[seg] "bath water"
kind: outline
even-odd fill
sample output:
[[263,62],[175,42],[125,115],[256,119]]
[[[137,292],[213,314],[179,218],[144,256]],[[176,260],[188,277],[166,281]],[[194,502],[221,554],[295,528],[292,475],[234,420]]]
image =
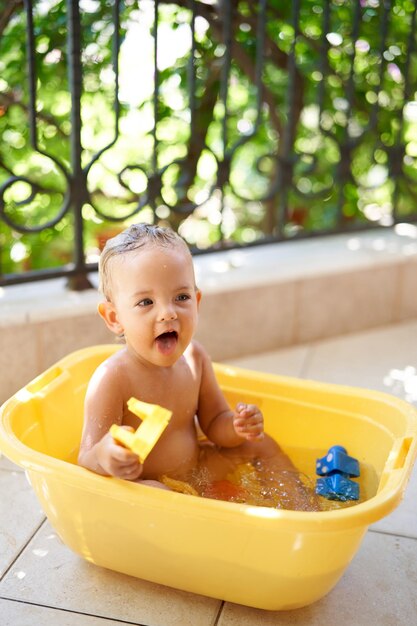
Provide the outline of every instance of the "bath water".
[[365,501],[377,494],[378,478],[373,467],[368,464],[360,463],[360,477],[352,480],[359,483],[360,495],[359,500],[332,500],[316,495],[315,490],[317,476],[315,472],[316,468],[316,460],[326,454],[325,449],[288,448],[284,450],[295,466],[293,471],[274,468],[271,464],[260,459],[253,462],[240,463],[227,475],[226,480],[212,482],[206,470],[202,469],[193,471],[187,480],[198,495],[205,497],[233,502],[284,509],[302,511],[330,511],[350,507]]
[[[277,470],[267,465],[261,460],[236,465],[224,481],[214,482],[206,469],[196,469],[186,478],[186,482],[173,480],[168,484],[173,490],[215,499],[283,509],[311,511],[330,511],[354,506],[376,495],[379,480],[375,470],[371,465],[360,462],[360,477],[354,480],[359,483],[360,493],[359,500],[342,501],[329,499],[315,495],[315,487],[317,476],[315,472],[317,459],[325,456],[327,450],[294,447],[283,449],[295,466],[296,471]],[[76,464],[78,450],[74,450],[68,461]]]

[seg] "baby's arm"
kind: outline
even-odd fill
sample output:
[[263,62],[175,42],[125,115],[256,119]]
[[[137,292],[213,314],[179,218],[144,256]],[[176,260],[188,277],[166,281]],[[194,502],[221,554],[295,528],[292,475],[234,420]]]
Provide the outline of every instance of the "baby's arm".
[[262,413],[256,405],[239,403],[234,411],[230,409],[217,382],[212,365],[208,356],[200,346],[203,365],[198,412],[198,417],[201,428],[211,442],[224,447],[234,447],[242,444],[244,440],[252,441],[262,439],[264,434]]
[[112,373],[112,368],[101,365],[96,371],[90,381],[87,391],[85,402],[84,425],[78,460],[79,464],[97,473],[104,475],[109,475],[130,480],[135,480],[141,475],[143,468],[139,461],[138,456],[126,448],[118,444],[108,432],[112,424],[121,424],[123,419],[124,403],[122,395],[120,382]]

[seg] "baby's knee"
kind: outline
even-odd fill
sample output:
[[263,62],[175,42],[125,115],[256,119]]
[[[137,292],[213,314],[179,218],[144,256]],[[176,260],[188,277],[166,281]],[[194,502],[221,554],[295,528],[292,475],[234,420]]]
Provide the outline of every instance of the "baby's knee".
[[261,448],[265,453],[273,455],[274,454],[282,453],[281,447],[279,445],[270,435],[264,433],[264,437],[258,442]]
[[261,439],[253,440],[246,440],[240,447],[242,452],[247,453],[252,457],[270,458],[274,457],[283,453],[280,447],[277,443],[273,438],[266,434]]
[[155,487],[160,489],[172,491],[172,489],[168,486],[161,482],[156,480],[147,479],[143,480],[138,479],[134,482],[147,486]]

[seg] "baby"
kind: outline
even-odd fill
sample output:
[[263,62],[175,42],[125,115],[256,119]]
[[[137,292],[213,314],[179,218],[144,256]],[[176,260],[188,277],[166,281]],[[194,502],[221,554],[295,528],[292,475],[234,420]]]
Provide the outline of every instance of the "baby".
[[[239,403],[234,410],[230,409],[217,383],[210,359],[202,345],[192,339],[197,325],[201,294],[196,286],[192,258],[184,241],[170,229],[137,223],[107,242],[99,262],[100,289],[106,299],[98,305],[99,314],[113,333],[124,338],[125,346],[100,365],[91,378],[86,395],[84,424],[79,459],[81,465],[102,475],[109,475],[167,489],[160,479],[165,476],[181,479],[197,467],[204,469],[214,481],[221,481],[241,462],[269,459],[280,468],[294,472],[293,465],[272,438],[264,434],[262,413],[255,405]],[[149,403],[158,404],[172,411],[170,423],[143,464],[133,452],[116,442],[108,432],[113,423],[136,429],[141,420],[127,409],[127,402],[132,396]],[[200,444],[195,419],[208,441],[206,445]]]

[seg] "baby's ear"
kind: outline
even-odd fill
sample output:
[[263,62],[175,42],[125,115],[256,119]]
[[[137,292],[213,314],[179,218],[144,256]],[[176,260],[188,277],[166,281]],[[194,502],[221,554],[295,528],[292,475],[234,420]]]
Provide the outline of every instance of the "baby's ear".
[[199,307],[202,296],[202,292],[198,289],[196,289],[196,294],[197,306]]
[[98,304],[98,312],[106,324],[109,329],[115,334],[119,336],[123,334],[124,330],[118,319],[117,313],[114,306],[111,302],[107,301],[103,301]]

